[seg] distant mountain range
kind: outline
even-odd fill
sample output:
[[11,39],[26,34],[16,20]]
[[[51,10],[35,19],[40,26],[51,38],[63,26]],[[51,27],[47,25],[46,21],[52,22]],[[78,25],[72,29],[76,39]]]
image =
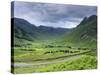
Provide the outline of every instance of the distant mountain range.
[[[63,45],[70,44],[76,44],[80,46],[87,46],[96,47],[97,41],[97,16],[95,15],[93,15],[87,18],[85,17],[76,28],[71,29],[63,28],[56,28],[44,26],[40,25],[42,26],[38,26],[38,27],[33,24],[31,24],[27,21],[23,19],[17,18],[12,18],[11,21],[13,26],[14,24],[14,35],[15,45],[18,45],[20,43],[26,43],[27,40],[27,42],[32,41],[32,42],[36,41],[51,40],[52,40],[56,39],[56,42],[57,43],[58,43],[57,41],[60,41],[58,42]],[[59,38],[61,39],[57,40],[57,38]]]
[[14,27],[14,34],[15,44],[24,43],[27,41],[36,41],[51,40],[56,39],[62,36],[70,30],[71,29],[61,28],[56,28],[44,26],[40,25],[41,26],[36,26],[33,24],[31,24],[27,21],[23,19],[17,18],[12,18],[11,20],[12,24]]

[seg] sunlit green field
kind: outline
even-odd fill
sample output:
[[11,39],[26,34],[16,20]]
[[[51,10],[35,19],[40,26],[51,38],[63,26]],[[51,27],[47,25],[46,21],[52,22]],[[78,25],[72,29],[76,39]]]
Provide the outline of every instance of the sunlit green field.
[[47,72],[58,71],[75,70],[94,69],[96,69],[97,66],[96,62],[97,64],[96,54],[96,50],[92,48],[87,48],[83,47],[81,48],[75,47],[64,45],[65,46],[60,45],[46,44],[37,43],[33,43],[33,44],[27,47],[28,46],[24,47],[14,47],[14,62],[12,62],[12,64],[14,63],[14,73],[25,73],[42,72]]

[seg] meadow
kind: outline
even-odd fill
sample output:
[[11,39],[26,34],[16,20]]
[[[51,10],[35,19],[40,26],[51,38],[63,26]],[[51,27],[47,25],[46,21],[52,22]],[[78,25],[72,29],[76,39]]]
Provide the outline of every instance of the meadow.
[[33,43],[25,47],[24,46],[22,47],[14,47],[14,62],[12,62],[14,69],[14,73],[25,73],[42,72],[49,72],[60,71],[73,70],[77,70],[92,69],[96,69],[97,67],[97,60],[96,56],[97,54],[96,49],[92,48],[79,47],[75,47],[67,45],[60,45],[48,43],[40,43],[36,42],[38,43]]

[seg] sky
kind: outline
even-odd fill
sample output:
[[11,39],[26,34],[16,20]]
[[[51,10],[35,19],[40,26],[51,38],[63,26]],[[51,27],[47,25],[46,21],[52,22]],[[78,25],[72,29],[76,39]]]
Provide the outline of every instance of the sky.
[[11,12],[13,13],[14,11],[14,16],[11,17],[21,18],[26,20],[32,24],[36,25],[37,26],[43,25],[44,26],[56,27],[69,28],[73,28],[77,26],[82,21],[84,17],[88,17],[92,15],[97,15],[97,7],[95,6],[86,6],[74,5],[62,4],[58,4],[44,3],[28,2],[15,1],[14,3],[14,7],[12,4],[11,9],[12,7]]

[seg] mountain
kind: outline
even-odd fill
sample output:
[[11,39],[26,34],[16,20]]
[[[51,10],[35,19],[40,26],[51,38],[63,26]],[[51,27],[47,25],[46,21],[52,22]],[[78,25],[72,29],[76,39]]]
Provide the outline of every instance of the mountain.
[[46,40],[47,38],[47,40],[60,38],[62,36],[70,30],[71,29],[61,28],[57,28],[45,26],[41,25],[42,26],[37,27],[38,32],[42,34],[43,39]]
[[[16,18],[12,18],[11,21],[12,27],[15,27],[13,28],[14,30],[14,44],[15,46],[19,46],[24,44],[24,45],[28,44],[26,43],[30,41],[34,41],[35,38],[36,40],[36,34],[37,36],[36,31],[36,27],[25,20],[23,19]],[[34,30],[34,31],[33,32],[33,30]]]
[[81,46],[85,47],[83,46],[88,47],[96,47],[97,45],[97,16],[95,15],[93,15],[87,18],[86,17],[81,21],[83,22],[79,22],[81,23],[75,28],[68,33],[70,34],[66,34],[62,39],[64,39],[60,41],[61,44],[66,45]]
[[51,40],[49,41],[53,42],[51,41],[52,39],[55,44],[66,45],[70,45],[82,47],[91,47],[96,48],[97,44],[97,16],[95,15],[93,15],[89,17],[85,17],[76,28],[71,29],[63,28],[56,28],[52,27],[44,26],[43,25],[37,26],[33,24],[31,24],[27,21],[23,19],[17,18],[13,18],[11,19],[12,25],[13,27],[14,25],[14,44],[15,46],[26,45],[31,42],[35,42],[39,41],[44,42]]
[[12,18],[11,21],[11,23],[14,28],[14,45],[17,46],[21,46],[19,45],[23,44],[21,45],[26,44],[29,42],[39,41],[56,39],[57,39],[59,35],[59,38],[61,36],[65,33],[66,33],[71,29],[61,28],[56,28],[44,26],[40,25],[41,26],[36,26],[33,24],[31,24],[27,21],[23,19],[17,18]]

